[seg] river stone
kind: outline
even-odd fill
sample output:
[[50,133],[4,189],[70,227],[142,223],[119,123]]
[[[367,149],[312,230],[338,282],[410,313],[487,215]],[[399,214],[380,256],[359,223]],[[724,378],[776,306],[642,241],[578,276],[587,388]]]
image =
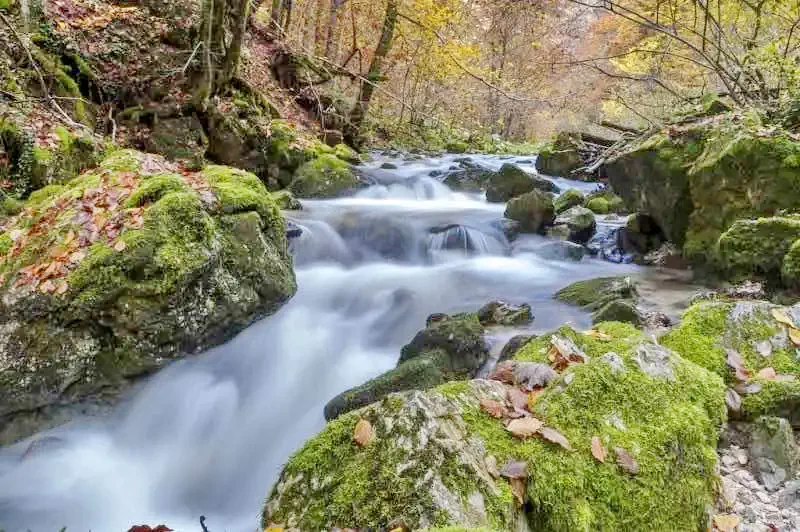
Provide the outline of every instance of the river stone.
[[[0,266],[0,441],[7,444],[40,430],[66,421],[87,405],[90,411],[107,407],[136,377],[153,372],[174,360],[225,342],[254,321],[277,310],[297,290],[291,259],[287,249],[286,226],[278,208],[256,175],[226,167],[210,166],[197,173],[181,173],[161,157],[123,149],[105,160],[98,169],[88,172],[47,196],[34,195],[27,203],[31,219],[12,221],[9,230],[25,240],[26,253],[15,256],[11,251]],[[114,191],[117,208],[109,206],[109,220],[125,207],[141,209],[141,229],[105,225],[95,242],[79,250],[81,236],[70,239],[70,224],[59,225],[59,218],[49,217],[55,212],[77,212],[82,201],[101,201]],[[60,266],[66,272],[49,291],[45,283],[23,282],[26,266],[49,264],[55,257],[70,253],[70,265]],[[75,250],[53,250],[50,242],[71,242]],[[46,232],[41,235],[28,232],[28,221]]]
[[568,240],[580,244],[586,244],[591,238],[595,232],[597,225],[594,213],[588,209],[580,206],[576,206],[567,210],[558,216],[553,223],[557,226],[562,224],[568,228]]
[[671,361],[675,355],[667,349],[657,344],[647,343],[643,343],[636,348],[633,359],[639,365],[640,369],[652,378],[674,381],[675,377]]
[[520,386],[527,391],[531,391],[534,389],[546,386],[559,375],[549,366],[545,364],[532,362],[517,362],[513,368],[514,383]]
[[490,355],[483,336],[484,330],[476,314],[461,314],[452,316],[437,314],[429,318],[425,329],[419,332],[410,343],[402,348],[397,367],[361,385],[341,393],[326,404],[324,411],[326,419],[331,420],[347,412],[374,402],[390,393],[414,389],[425,390],[450,380],[474,377]]
[[592,316],[593,323],[598,323],[606,321],[611,321],[631,323],[636,326],[641,326],[644,321],[644,318],[632,300],[619,299],[611,301],[593,313]]
[[530,305],[526,303],[519,305],[498,301],[495,301],[483,306],[478,312],[478,320],[485,326],[497,325],[504,326],[509,326],[527,324],[531,323],[534,319]]
[[488,202],[506,202],[514,198],[535,190],[551,193],[558,192],[558,187],[548,180],[538,176],[531,175],[514,165],[505,163],[497,173],[491,175],[487,187],[486,194]]
[[774,491],[787,477],[792,478],[798,470],[798,462],[800,455],[794,437],[790,423],[786,419],[766,416],[757,419],[752,430],[750,453],[754,463],[756,474],[769,490]]
[[536,336],[530,335],[516,335],[509,340],[503,347],[498,359],[498,363],[512,359],[516,353],[532,340],[536,338]]
[[580,190],[572,188],[564,192],[555,199],[554,204],[556,214],[560,214],[575,206],[580,206],[584,204],[585,198],[584,194]]
[[490,180],[496,172],[477,167],[475,168],[470,168],[451,173],[446,176],[443,183],[453,190],[469,192],[480,192],[486,189]]
[[586,253],[586,248],[573,242],[565,241],[558,241],[554,242],[547,242],[530,249],[537,256],[550,260],[567,260],[579,262],[583,259]]
[[509,219],[519,221],[521,232],[539,232],[552,223],[554,219],[554,209],[551,196],[548,194],[537,190],[533,190],[511,200],[507,205],[504,216]]

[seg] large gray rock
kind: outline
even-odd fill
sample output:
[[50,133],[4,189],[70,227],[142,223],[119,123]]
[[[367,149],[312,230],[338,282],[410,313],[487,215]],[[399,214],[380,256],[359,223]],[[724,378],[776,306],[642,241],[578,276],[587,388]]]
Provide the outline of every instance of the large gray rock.
[[565,211],[557,216],[554,222],[554,226],[566,226],[568,235],[567,239],[572,242],[580,244],[586,244],[592,237],[596,231],[597,225],[594,213],[589,209],[579,206],[575,206]]
[[533,190],[513,199],[509,202],[505,211],[505,217],[520,223],[520,229],[524,232],[539,232],[552,223],[554,219],[554,209],[552,199],[549,194],[537,190]]
[[784,480],[793,478],[798,470],[798,460],[800,460],[800,453],[794,439],[792,428],[788,420],[781,418],[764,416],[756,420],[753,428],[750,452],[753,462],[754,472],[769,491],[775,491],[780,487]]
[[488,184],[486,191],[487,200],[491,202],[506,202],[514,198],[535,190],[546,192],[554,193],[558,192],[558,187],[548,180],[538,176],[531,175],[514,165],[505,163],[497,173],[491,175]]

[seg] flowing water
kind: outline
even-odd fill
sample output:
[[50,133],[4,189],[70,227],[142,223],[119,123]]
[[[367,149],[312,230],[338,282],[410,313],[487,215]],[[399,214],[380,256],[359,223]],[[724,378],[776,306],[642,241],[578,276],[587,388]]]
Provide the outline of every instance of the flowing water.
[[[346,199],[304,202],[304,211],[287,214],[303,233],[291,241],[299,287],[297,295],[276,314],[253,325],[229,342],[200,356],[175,363],[141,385],[107,419],[85,419],[35,437],[42,441],[30,451],[30,440],[0,451],[0,527],[8,531],[54,532],[67,525],[69,532],[111,532],[127,530],[132,524],[166,524],[177,531],[200,531],[199,516],[205,514],[210,531],[255,532],[264,498],[289,455],[324,426],[323,405],[336,394],[395,366],[401,348],[424,324],[430,313],[475,310],[492,299],[531,303],[536,319],[531,330],[542,332],[566,322],[585,328],[590,322],[587,314],[552,300],[554,291],[578,279],[632,272],[636,268],[589,258],[576,262],[553,260],[540,253],[545,237],[524,234],[510,244],[503,230],[503,205],[486,203],[481,196],[454,192],[429,175],[432,170],[448,171],[455,156],[399,163],[399,170],[382,170],[380,158],[362,169],[375,184]],[[496,169],[507,160],[498,157],[472,156],[479,165]],[[555,179],[556,185],[591,190],[595,185]],[[488,338],[496,351],[510,333]],[[532,172],[531,164],[520,165]]]

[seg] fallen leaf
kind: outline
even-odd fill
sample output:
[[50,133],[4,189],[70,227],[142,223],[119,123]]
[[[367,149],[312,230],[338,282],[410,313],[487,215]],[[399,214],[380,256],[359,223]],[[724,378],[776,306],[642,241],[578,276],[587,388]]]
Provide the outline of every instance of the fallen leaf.
[[492,400],[488,399],[481,399],[480,403],[480,407],[482,411],[483,411],[492,417],[499,419],[503,417],[506,412],[504,405],[497,401]]
[[517,503],[521,506],[523,506],[525,502],[526,486],[526,481],[523,479],[517,478],[513,478],[509,480],[512,493]]
[[531,437],[537,434],[544,425],[542,422],[535,418],[531,417],[523,417],[523,418],[511,420],[506,429],[514,436],[523,439]]
[[505,464],[500,471],[501,476],[511,479],[515,478],[519,478],[523,479],[528,477],[527,462],[523,461],[512,460]]
[[741,396],[732,388],[727,388],[725,395],[725,401],[729,412],[738,412],[741,410],[742,402]]
[[605,333],[593,329],[583,332],[584,335],[589,336],[596,339],[607,341],[612,339],[613,337]]
[[773,368],[769,367],[761,370],[757,373],[756,377],[766,380],[775,380],[777,376],[776,372]]
[[800,330],[797,329],[793,327],[789,327],[789,337],[792,342],[795,346],[800,346]]
[[727,365],[734,370],[736,379],[740,381],[747,381],[750,377],[750,372],[746,369],[744,360],[738,352],[732,349],[727,349]]
[[264,529],[264,532],[283,532],[284,530],[283,526],[279,525],[271,524]]
[[507,399],[512,408],[521,412],[522,413],[527,412],[528,404],[529,397],[527,393],[522,391],[517,388],[509,388],[507,391]]
[[566,437],[556,430],[548,427],[543,427],[539,432],[542,437],[546,440],[559,445],[567,450],[573,450],[569,442]]
[[56,290],[56,294],[61,295],[65,294],[68,290],[69,286],[67,281],[65,280],[61,280],[58,284]]
[[616,460],[619,466],[625,471],[633,475],[638,474],[639,470],[639,466],[637,461],[623,448],[619,447],[615,447]]
[[493,455],[489,455],[484,458],[484,462],[488,472],[493,477],[497,479],[500,475],[497,464],[497,459]]
[[528,394],[528,410],[531,411],[539,397],[544,393],[545,389],[538,389],[533,391]]
[[719,514],[714,516],[713,520],[714,528],[720,532],[735,532],[742,519],[738,515],[732,514]]
[[47,293],[51,294],[55,292],[56,288],[56,286],[51,280],[47,280],[39,286],[39,290],[43,293]]
[[353,436],[354,441],[361,447],[368,445],[374,437],[374,433],[370,422],[365,419],[360,419],[356,425]]
[[125,250],[127,246],[127,245],[124,241],[120,240],[115,244],[114,249],[119,252],[121,252]]
[[594,458],[599,462],[604,463],[607,455],[607,451],[604,446],[599,436],[593,436],[591,440],[591,451]]
[[488,377],[489,380],[494,380],[508,384],[513,384],[514,380],[513,372],[516,364],[514,361],[504,361],[496,366],[495,368]]
[[783,310],[778,308],[775,308],[771,310],[773,318],[780,323],[787,325],[790,327],[795,327],[793,319]]

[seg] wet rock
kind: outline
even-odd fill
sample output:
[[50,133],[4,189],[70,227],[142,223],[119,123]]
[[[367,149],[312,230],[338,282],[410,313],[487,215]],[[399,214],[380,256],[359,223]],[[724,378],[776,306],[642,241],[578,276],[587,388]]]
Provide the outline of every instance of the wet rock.
[[481,308],[478,312],[477,316],[482,325],[487,326],[495,325],[506,326],[510,326],[528,324],[532,322],[534,318],[530,305],[526,304],[516,305],[504,302],[496,301],[489,303]]
[[637,308],[634,302],[631,300],[620,299],[611,301],[593,313],[592,318],[594,323],[598,323],[606,321],[612,321],[630,323],[636,326],[641,326],[644,322],[644,318]]
[[557,241],[555,242],[548,242],[531,248],[530,251],[543,258],[550,260],[567,260],[579,262],[583,259],[586,253],[586,248],[573,242],[565,241]]
[[286,225],[286,235],[289,239],[293,238],[297,238],[301,236],[303,232],[302,228],[293,222],[287,220]]
[[536,388],[541,388],[546,386],[552,381],[558,377],[558,374],[549,366],[545,364],[532,362],[518,362],[515,366],[513,371],[514,383],[527,391],[531,391]]
[[556,226],[561,225],[565,225],[568,229],[568,240],[580,244],[584,244],[588,242],[595,232],[597,225],[594,213],[588,209],[579,206],[575,206],[562,213],[555,219],[554,223]]
[[202,167],[206,150],[208,146],[208,141],[202,125],[196,116],[181,117],[156,120],[151,132],[145,141],[145,147],[147,151],[160,154],[171,160],[183,162],[191,168],[197,168]]
[[421,252],[417,247],[413,228],[404,220],[395,218],[368,214],[349,213],[340,219],[335,227],[342,238],[359,248],[361,253],[367,256],[377,256],[388,259],[397,260],[407,260]]
[[496,172],[477,167],[451,173],[446,176],[443,183],[453,190],[469,192],[480,192],[486,190],[490,181]]
[[754,425],[750,450],[750,454],[754,463],[756,473],[763,484],[771,491],[775,491],[787,477],[793,477],[798,470],[798,461],[800,457],[794,438],[791,426],[787,419],[772,417],[763,417],[758,419]]
[[349,164],[332,154],[326,154],[304,164],[297,170],[289,187],[293,194],[301,198],[328,198],[337,196],[346,191],[358,187],[358,181]]
[[584,194],[579,189],[569,189],[554,199],[554,205],[556,214],[560,214],[570,208],[583,205],[585,200]]
[[271,194],[273,199],[282,210],[290,210],[297,211],[302,210],[302,204],[293,195],[289,190],[282,190]]
[[660,228],[652,217],[641,214],[634,214],[629,217],[625,226],[618,231],[618,244],[621,249],[628,253],[632,253],[640,256],[644,256],[653,251],[658,249],[665,241],[664,235]]
[[580,141],[580,134],[560,133],[556,138],[551,145],[542,150],[539,154],[536,161],[536,170],[542,174],[555,176],[570,177],[573,171],[577,170],[584,165],[582,156],[577,152],[577,145]]
[[491,175],[489,181],[486,192],[487,200],[491,202],[507,202],[512,199],[535,190],[554,193],[558,192],[558,187],[548,180],[540,177],[531,175],[514,165],[505,163],[498,172]]
[[483,337],[484,330],[476,314],[462,314],[451,316],[440,314],[429,318],[426,329],[417,333],[410,343],[403,347],[397,367],[359,386],[344,392],[333,399],[325,407],[325,417],[329,420],[378,400],[390,393],[412,389],[425,390],[449,380],[469,378],[476,375],[481,366],[487,361],[489,353]]
[[429,246],[431,250],[437,251],[441,250],[460,251],[472,253],[481,250],[481,244],[475,241],[473,234],[474,230],[458,224],[448,224],[440,226],[434,227],[429,230],[432,237]]
[[532,340],[536,338],[536,336],[530,335],[518,335],[511,338],[503,347],[499,356],[498,363],[512,359],[519,350]]
[[[795,242],[800,241],[800,217],[766,217],[754,220],[738,220],[725,232],[720,236],[718,244],[719,258],[731,278],[738,279],[759,274],[769,278],[780,278],[783,270],[784,260]],[[784,277],[787,285],[791,285],[797,280],[790,267],[786,269]]]
[[637,347],[635,351],[634,360],[642,371],[654,379],[662,379],[670,381],[674,381],[675,377],[672,365],[672,361],[675,356],[671,351],[657,344],[644,343]]
[[549,194],[535,190],[513,199],[509,202],[505,211],[505,217],[520,223],[520,229],[524,232],[539,232],[546,226],[552,223],[554,219],[554,210],[552,200]]
[[390,170],[394,170],[399,169],[397,165],[393,163],[385,162],[387,163],[383,163],[380,167],[381,169]]

